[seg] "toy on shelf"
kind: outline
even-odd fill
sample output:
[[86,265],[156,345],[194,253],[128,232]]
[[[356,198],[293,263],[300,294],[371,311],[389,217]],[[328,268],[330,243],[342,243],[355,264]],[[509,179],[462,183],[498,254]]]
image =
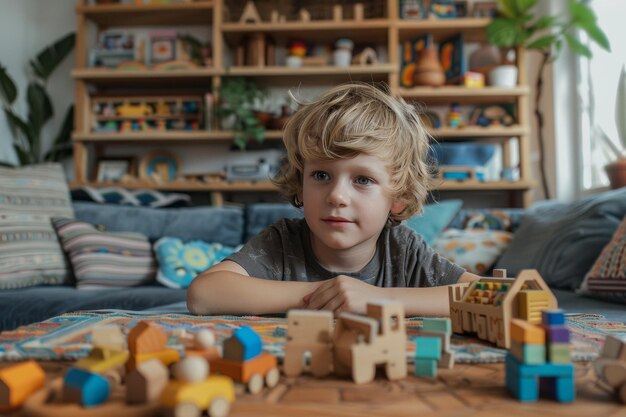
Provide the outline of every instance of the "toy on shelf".
[[259,335],[250,327],[243,326],[233,332],[232,336],[224,341],[223,348],[223,357],[213,360],[210,364],[212,371],[218,372],[246,385],[249,392],[255,394],[261,391],[264,385],[271,388],[277,385],[280,375],[277,365],[277,358],[266,352],[262,352],[262,341]]
[[602,385],[613,391],[616,397],[624,404],[626,404],[626,342],[619,339],[613,336],[608,335],[605,340],[603,349],[598,358],[592,363],[596,374]]
[[537,401],[541,384],[541,391],[560,402],[573,402],[575,397],[574,374],[574,367],[571,362],[569,350],[569,331],[565,326],[564,314],[562,310],[542,310],[542,324],[538,325],[519,319],[511,319],[510,326],[511,348],[506,357],[506,385],[508,390],[519,400],[524,402]]
[[401,303],[386,301],[368,302],[365,316],[345,312],[340,314],[337,321],[333,339],[334,351],[334,372],[341,376],[351,376],[354,382],[358,384],[371,382],[375,376],[377,366],[384,365],[386,375],[388,379],[393,380],[406,377],[407,373],[406,354],[406,335],[404,310]]
[[470,284],[453,284],[448,288],[452,329],[453,333],[476,333],[478,338],[494,343],[500,347],[511,348],[511,340],[510,321],[514,318],[519,318],[535,324],[539,323],[541,309],[557,309],[557,300],[539,273],[535,270],[522,270],[515,279],[506,278],[506,270],[496,269],[493,278],[482,278]]
[[332,342],[333,330],[333,312],[325,311],[295,310],[289,310],[287,317],[287,340],[285,344],[285,355],[283,368],[285,375],[292,377],[299,376],[305,369],[304,357],[308,354],[308,368],[314,377],[323,377],[331,373],[333,360],[333,346]]
[[470,166],[448,165],[438,165],[437,177],[445,180],[469,182],[485,182],[485,171],[483,167]]
[[354,48],[354,43],[352,40],[345,38],[340,38],[335,43],[335,49],[333,53],[333,59],[334,65],[342,67],[350,66],[352,59],[352,52]]
[[483,126],[483,127],[492,126],[510,126],[514,124],[514,119],[513,112],[509,107],[501,105],[491,105],[487,106],[480,106],[475,108],[470,115],[470,125]]
[[207,411],[209,417],[225,417],[228,413],[231,405],[235,398],[235,391],[232,379],[222,375],[209,375],[209,366],[204,358],[197,357],[183,359],[178,365],[175,374],[176,378],[168,383],[161,393],[160,403],[167,415],[184,416],[200,416],[203,410]]
[[466,64],[464,56],[464,41],[463,34],[458,34],[448,39],[443,41],[439,45],[439,58],[445,74],[445,80],[447,84],[455,83],[455,80],[460,80],[460,78],[466,71]]
[[239,20],[240,23],[250,23],[254,24],[263,22],[253,1],[248,1],[245,6]]
[[353,56],[352,60],[352,64],[359,65],[373,65],[377,64],[378,60],[376,51],[371,47],[365,47],[363,50]]
[[0,412],[9,412],[15,410],[21,406],[28,397],[40,389],[44,387],[45,379],[45,373],[41,367],[34,361],[30,360],[0,370]]
[[450,108],[447,115],[447,122],[449,127],[454,128],[459,128],[463,126],[461,111],[461,107],[459,103],[451,103]]

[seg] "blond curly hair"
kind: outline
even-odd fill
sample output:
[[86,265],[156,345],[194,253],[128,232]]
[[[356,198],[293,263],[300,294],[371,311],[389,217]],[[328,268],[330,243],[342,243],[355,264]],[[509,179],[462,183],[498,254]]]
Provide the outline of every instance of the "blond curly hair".
[[390,215],[390,220],[395,223],[421,212],[432,183],[432,167],[428,157],[430,136],[421,121],[417,109],[401,99],[391,96],[385,84],[381,84],[385,91],[373,85],[355,82],[337,86],[327,91],[316,100],[309,103],[303,103],[294,98],[300,106],[297,112],[290,118],[285,127],[283,140],[287,153],[287,160],[273,181],[283,195],[296,207],[302,206],[297,196],[302,195],[304,162],[308,160],[332,160],[353,158],[360,154],[377,156],[387,162],[391,173],[391,195],[407,204],[402,212]]

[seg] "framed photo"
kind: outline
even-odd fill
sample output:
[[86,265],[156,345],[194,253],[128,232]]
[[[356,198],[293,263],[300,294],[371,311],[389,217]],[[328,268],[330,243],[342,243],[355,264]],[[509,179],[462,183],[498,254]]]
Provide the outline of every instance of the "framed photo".
[[468,1],[466,0],[455,0],[454,3],[455,10],[457,19],[458,18],[467,17],[468,15]]
[[428,10],[423,0],[402,0],[400,13],[402,19],[426,19],[428,16]]
[[107,157],[105,158],[100,158],[97,163],[96,168],[96,181],[101,182],[117,182],[121,180],[124,175],[134,175],[135,165],[135,158],[131,157]]
[[473,11],[472,13],[473,17],[495,17],[497,13],[497,1],[482,1],[480,2],[475,2],[473,5]]
[[176,60],[176,54],[177,36],[176,31],[168,30],[150,32],[150,59],[152,63],[158,63]]

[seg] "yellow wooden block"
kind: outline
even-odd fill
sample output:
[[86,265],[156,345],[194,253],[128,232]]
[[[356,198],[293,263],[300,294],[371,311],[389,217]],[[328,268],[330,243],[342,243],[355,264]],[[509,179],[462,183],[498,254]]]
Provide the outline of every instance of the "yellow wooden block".
[[511,340],[521,343],[536,344],[545,344],[545,331],[540,327],[520,319],[511,319],[510,328]]
[[518,317],[533,324],[540,324],[542,319],[541,315],[541,311],[549,307],[549,296],[547,292],[542,290],[523,290],[518,292]]

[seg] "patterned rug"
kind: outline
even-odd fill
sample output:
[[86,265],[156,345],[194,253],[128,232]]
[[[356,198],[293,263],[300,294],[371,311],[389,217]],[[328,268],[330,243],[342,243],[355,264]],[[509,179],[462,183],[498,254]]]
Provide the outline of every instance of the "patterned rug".
[[[66,314],[0,334],[0,360],[13,360],[32,359],[49,360],[76,359],[86,356],[91,348],[91,331],[95,326],[116,324],[122,326],[126,333],[141,320],[148,320],[166,332],[171,332],[175,329],[184,329],[193,333],[204,327],[212,330],[220,343],[232,333],[233,329],[246,324],[255,329],[262,337],[265,350],[279,357],[283,356],[283,346],[286,336],[286,320],[282,318],[220,316],[195,316],[184,314],[150,314],[138,312],[100,312],[67,313]],[[601,349],[605,335],[611,334],[626,340],[626,325],[621,322],[605,321],[601,315],[571,315],[566,320],[572,334],[571,343],[573,360],[581,361],[594,359]],[[451,341],[457,363],[481,363],[504,362],[505,351],[474,338],[454,334]],[[415,346],[413,339],[422,322],[419,318],[407,319],[407,331],[409,338],[407,345],[407,358],[411,361],[414,356]],[[172,348],[183,349],[177,337],[170,336],[168,343]]]

